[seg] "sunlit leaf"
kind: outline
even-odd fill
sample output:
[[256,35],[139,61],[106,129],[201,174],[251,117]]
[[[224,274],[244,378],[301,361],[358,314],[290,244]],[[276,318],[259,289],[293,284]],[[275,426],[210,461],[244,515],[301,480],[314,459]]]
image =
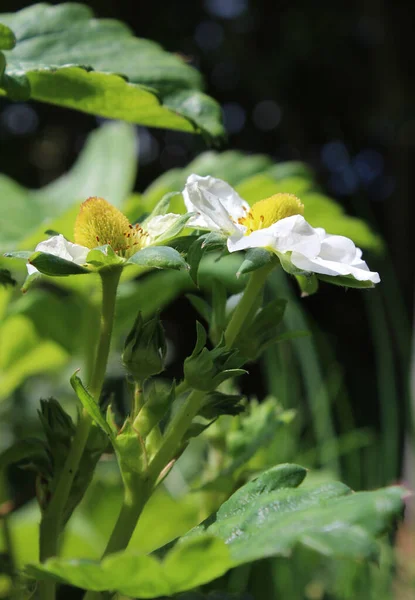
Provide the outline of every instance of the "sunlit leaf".
[[94,18],[91,9],[80,3],[65,3],[54,6],[42,3],[26,8],[14,14],[10,13],[0,15],[0,22],[11,29],[18,41],[13,49],[6,51],[6,71],[0,84],[4,94],[16,100],[34,99],[75,109],[113,119],[120,119],[149,126],[203,133],[207,137],[214,138],[223,136],[220,107],[215,101],[201,92],[201,78],[198,72],[187,64],[181,57],[166,52],[154,42],[134,37],[127,26],[116,20]]

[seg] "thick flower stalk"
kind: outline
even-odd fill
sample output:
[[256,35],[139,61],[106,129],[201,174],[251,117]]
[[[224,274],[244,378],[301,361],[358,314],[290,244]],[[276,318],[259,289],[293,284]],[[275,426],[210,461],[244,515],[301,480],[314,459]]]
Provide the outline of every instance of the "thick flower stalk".
[[198,214],[189,220],[189,226],[206,230],[222,232],[227,238],[227,245],[229,253],[250,248],[266,248],[278,256],[284,269],[290,273],[297,275],[308,275],[313,273],[326,277],[342,277],[345,284],[349,281],[366,282],[373,285],[380,281],[378,273],[370,271],[366,263],[362,259],[362,253],[348,237],[327,234],[323,228],[313,228],[304,218],[304,205],[295,195],[280,193],[259,201],[251,206],[226,182],[209,176],[203,177],[193,174],[188,177],[183,193],[184,200],[188,211]]

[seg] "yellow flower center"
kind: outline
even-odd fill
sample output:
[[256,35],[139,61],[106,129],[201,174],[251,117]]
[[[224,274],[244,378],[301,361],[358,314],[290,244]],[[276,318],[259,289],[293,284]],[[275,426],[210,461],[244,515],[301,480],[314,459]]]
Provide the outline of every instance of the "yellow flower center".
[[126,216],[103,198],[95,197],[91,197],[81,204],[80,210],[75,222],[74,233],[74,239],[76,243],[92,249],[107,244],[119,255],[127,258],[136,252],[142,247],[146,245],[148,236],[138,224],[134,226],[130,224]]
[[286,193],[279,193],[254,203],[244,217],[240,218],[238,222],[247,228],[245,235],[252,233],[254,231],[268,227],[278,221],[287,217],[299,214],[304,215],[304,205],[295,195]]

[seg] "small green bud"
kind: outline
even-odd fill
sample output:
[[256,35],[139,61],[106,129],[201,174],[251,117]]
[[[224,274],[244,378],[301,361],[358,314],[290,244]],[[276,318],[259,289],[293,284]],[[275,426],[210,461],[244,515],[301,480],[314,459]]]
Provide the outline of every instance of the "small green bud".
[[146,438],[151,431],[160,421],[164,416],[171,405],[175,397],[175,384],[172,385],[171,388],[158,386],[152,381],[145,392],[144,403],[133,423],[134,429],[138,431],[142,438]]
[[135,381],[141,382],[151,376],[159,373],[164,370],[164,362],[166,354],[166,347],[164,331],[158,314],[144,322],[140,312],[135,321],[134,325],[126,339],[124,350],[122,356],[123,363],[127,371]]
[[226,348],[223,340],[212,350],[208,350],[205,346],[207,337],[203,326],[197,322],[197,339],[194,351],[191,356],[186,359],[184,363],[184,374],[186,380],[192,388],[203,391],[211,391],[228,378],[247,373],[238,367],[242,364],[241,358],[235,350],[229,350]]

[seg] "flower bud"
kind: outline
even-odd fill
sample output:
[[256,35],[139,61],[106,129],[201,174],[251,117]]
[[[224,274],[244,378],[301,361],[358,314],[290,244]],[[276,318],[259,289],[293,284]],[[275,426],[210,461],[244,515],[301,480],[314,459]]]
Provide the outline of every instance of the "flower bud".
[[184,362],[184,371],[185,379],[192,388],[203,391],[212,391],[221,383],[227,379],[236,376],[246,373],[243,369],[238,368],[243,362],[238,354],[236,350],[228,350],[225,345],[223,338],[213,350],[208,350],[205,346],[207,338],[206,332],[200,323],[197,323],[197,339],[194,351]]
[[164,361],[166,354],[166,347],[164,331],[158,314],[144,322],[140,312],[129,334],[126,339],[124,350],[122,356],[123,363],[130,376],[136,381],[141,382],[151,376],[159,373],[164,370]]

